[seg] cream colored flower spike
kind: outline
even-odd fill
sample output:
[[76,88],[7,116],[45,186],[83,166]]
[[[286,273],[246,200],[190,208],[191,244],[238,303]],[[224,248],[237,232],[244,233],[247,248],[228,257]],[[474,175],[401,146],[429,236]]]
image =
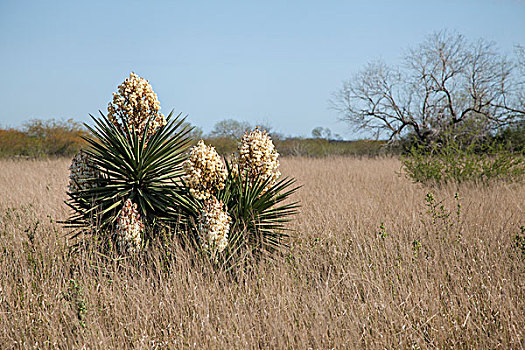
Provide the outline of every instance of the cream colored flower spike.
[[85,152],[81,150],[75,155],[69,168],[70,171],[68,188],[69,192],[74,192],[90,188],[96,187],[96,182],[90,180],[100,177],[100,173],[93,162],[90,158]]
[[138,251],[141,246],[141,234],[144,229],[144,225],[140,217],[136,202],[135,204],[128,198],[125,202],[121,210],[117,220],[116,231],[116,238],[119,250],[124,253],[133,253]]
[[227,170],[221,158],[213,146],[209,146],[205,145],[204,141],[200,140],[197,145],[192,148],[188,158],[183,164],[185,174],[183,178],[191,193],[194,197],[201,200],[205,200],[216,194],[218,190],[222,189],[227,176]]
[[257,128],[250,132],[245,133],[238,147],[239,155],[238,161],[240,173],[243,177],[253,181],[259,176],[262,181],[270,179],[270,183],[268,187],[274,184],[281,174],[279,170],[279,155],[269,135],[264,131]]
[[198,220],[198,228],[203,240],[205,249],[221,252],[227,247],[228,241],[228,234],[230,229],[231,219],[226,210],[223,210],[223,203],[214,197],[211,197],[206,200],[203,210],[202,210]]
[[108,119],[114,124],[122,129],[125,123],[131,129],[142,135],[147,124],[149,121],[148,136],[156,132],[160,127],[166,124],[166,120],[160,112],[160,104],[156,95],[148,81],[132,72],[129,77],[122,84],[118,86],[118,92],[113,93],[113,101],[108,104]]

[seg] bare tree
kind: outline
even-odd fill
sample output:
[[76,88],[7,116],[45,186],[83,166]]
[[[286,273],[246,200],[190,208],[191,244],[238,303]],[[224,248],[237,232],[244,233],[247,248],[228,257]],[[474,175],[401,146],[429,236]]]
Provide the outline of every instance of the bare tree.
[[522,107],[522,109],[525,109],[525,46],[519,45],[515,46],[515,51],[517,59],[518,77],[517,83],[518,89],[518,99],[519,103]]
[[332,133],[330,129],[329,128],[325,128],[318,126],[320,127],[315,127],[311,132],[313,138],[321,138],[329,140],[332,139]]
[[392,140],[412,131],[421,141],[438,134],[447,128],[471,125],[476,127],[476,132],[481,134],[525,118],[525,107],[520,99],[523,86],[519,84],[518,70],[516,64],[496,52],[494,44],[483,40],[468,43],[462,35],[439,32],[428,37],[426,41],[416,47],[409,50],[400,67],[390,67],[379,61],[370,63],[351,79],[343,83],[342,88],[335,93],[330,105],[342,114],[342,119],[348,121],[359,129],[378,132]]
[[223,137],[227,138],[238,139],[242,137],[245,133],[251,129],[251,125],[247,122],[242,121],[242,122],[237,121],[233,119],[228,119],[217,122],[214,126],[214,128],[209,135],[212,137]]

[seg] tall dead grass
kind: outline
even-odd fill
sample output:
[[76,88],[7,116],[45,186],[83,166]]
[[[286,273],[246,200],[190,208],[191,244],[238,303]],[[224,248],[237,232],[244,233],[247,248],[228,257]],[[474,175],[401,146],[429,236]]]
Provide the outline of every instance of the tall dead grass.
[[[69,161],[0,161],[0,347],[17,348],[406,348],[525,348],[525,262],[513,245],[513,239],[525,221],[525,185],[496,183],[489,186],[453,185],[431,190],[444,207],[437,206],[432,215],[424,203],[428,189],[399,176],[400,164],[397,159],[311,159],[291,158],[282,160],[283,173],[294,176],[303,186],[296,198],[302,202],[301,213],[292,225],[296,232],[289,251],[276,261],[261,263],[256,269],[231,277],[194,261],[182,250],[168,263],[155,252],[137,262],[109,260],[93,252],[72,253],[68,248],[67,231],[55,222],[68,216],[64,201]],[[459,216],[454,196],[457,191],[461,205]]]

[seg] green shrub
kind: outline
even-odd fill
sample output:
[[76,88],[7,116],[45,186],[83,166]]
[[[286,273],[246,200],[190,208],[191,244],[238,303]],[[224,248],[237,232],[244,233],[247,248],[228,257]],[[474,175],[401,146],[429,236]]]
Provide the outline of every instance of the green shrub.
[[484,144],[474,143],[465,146],[451,137],[445,142],[433,142],[427,146],[415,145],[401,158],[402,163],[407,175],[416,182],[429,183],[439,183],[472,181],[485,183],[494,180],[519,181],[525,176],[525,163],[524,156],[507,150],[501,145],[493,142]]
[[496,142],[506,149],[515,153],[520,153],[525,156],[525,121],[508,127],[501,130],[495,135],[494,140]]

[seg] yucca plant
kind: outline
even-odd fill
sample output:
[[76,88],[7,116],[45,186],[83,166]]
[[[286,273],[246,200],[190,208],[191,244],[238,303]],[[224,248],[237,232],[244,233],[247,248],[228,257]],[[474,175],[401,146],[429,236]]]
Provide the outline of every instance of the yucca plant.
[[126,202],[134,204],[128,211],[135,211],[140,215],[136,217],[145,228],[141,233],[144,239],[149,240],[159,225],[168,226],[179,223],[182,211],[187,207],[177,179],[183,174],[182,164],[185,159],[185,154],[192,143],[188,136],[191,129],[179,115],[172,119],[172,112],[166,119],[166,124],[159,127],[155,133],[148,135],[148,124],[140,133],[134,128],[128,125],[116,125],[100,112],[101,118],[92,117],[95,127],[87,126],[92,135],[85,138],[90,147],[84,151],[101,176],[91,181],[96,185],[68,193],[71,199],[66,203],[74,210],[68,222],[69,226],[79,228],[96,227],[99,232],[111,232],[119,222],[119,216],[125,216],[123,212]]
[[[276,181],[259,178],[252,180],[243,177],[233,168],[238,165],[227,163],[228,175],[225,181],[225,186],[212,197],[205,199],[196,199],[187,189],[184,195],[185,212],[188,216],[186,229],[179,232],[183,241],[197,249],[207,253],[214,263],[229,268],[239,265],[247,258],[252,258],[256,260],[267,258],[273,259],[277,252],[288,247],[288,241],[291,230],[287,225],[298,212],[299,203],[291,200],[291,196],[300,188],[294,178],[282,178]],[[203,217],[211,217],[209,225],[202,225]]]
[[264,257],[272,257],[274,253],[287,245],[290,230],[286,225],[298,211],[299,206],[298,202],[290,201],[290,197],[300,188],[295,185],[295,178],[282,178],[275,181],[271,179],[264,179],[260,176],[251,180],[242,177],[238,170],[232,170],[236,165],[229,164],[227,184],[218,194],[218,199],[225,203],[232,220],[229,237],[229,244],[224,259],[227,260],[240,255],[247,254],[258,259]]
[[297,212],[298,203],[290,201],[291,194],[296,193],[295,180],[288,178],[280,179],[278,155],[269,136],[263,131],[257,129],[245,135],[239,144],[239,154],[228,162],[222,160],[213,147],[207,146],[201,141],[192,149],[184,166],[186,174],[183,178],[187,191],[187,203],[192,203],[190,211],[195,224],[191,233],[197,246],[208,252],[216,263],[231,266],[243,261],[242,257],[251,256],[258,260],[263,257],[270,257],[282,247],[286,247],[289,230],[286,225]]
[[230,163],[225,162],[214,149],[200,141],[187,153],[193,141],[189,137],[192,128],[179,115],[173,119],[172,112],[166,119],[160,112],[160,104],[148,81],[132,72],[113,95],[113,101],[109,103],[107,116],[100,112],[101,118],[92,117],[95,126],[86,126],[92,134],[85,138],[89,147],[74,158],[71,168],[71,177],[68,205],[74,210],[67,224],[78,229],[78,233],[93,229],[108,242],[116,243],[119,251],[126,253],[137,251],[148,241],[158,235],[179,238],[183,244],[211,254],[212,260],[230,266],[240,257],[249,255],[258,258],[268,256],[286,245],[288,231],[285,225],[297,211],[298,203],[288,201],[297,188],[293,179],[280,179],[278,154],[269,135],[258,128],[245,134],[239,145],[238,156]]

